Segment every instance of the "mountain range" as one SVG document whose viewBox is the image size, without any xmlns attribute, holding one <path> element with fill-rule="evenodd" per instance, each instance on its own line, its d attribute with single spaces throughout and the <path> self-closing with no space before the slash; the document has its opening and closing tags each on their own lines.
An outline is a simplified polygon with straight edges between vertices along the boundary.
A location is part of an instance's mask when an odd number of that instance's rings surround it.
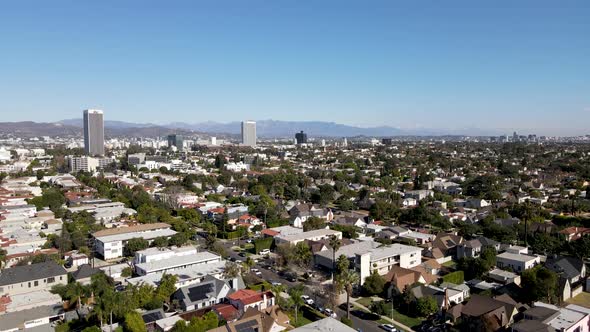
<svg viewBox="0 0 590 332">
<path fill-rule="evenodd" d="M 292 121 L 262 120 L 257 122 L 257 136 L 269 138 L 276 137 L 293 137 L 296 132 L 303 131 L 312 137 L 343 137 L 366 136 L 373 137 L 396 136 L 430 136 L 453 135 L 496 135 L 497 133 L 488 131 L 484 132 L 476 128 L 469 128 L 457 130 L 431 129 L 424 128 L 408 129 L 403 129 L 387 126 L 382 126 L 366 128 L 330 122 L 314 121 Z M 201 133 L 217 135 L 239 135 L 241 128 L 240 122 L 219 123 L 210 121 L 197 123 L 174 122 L 167 124 L 135 123 L 111 120 L 105 120 L 105 135 L 110 136 L 117 136 L 150 137 L 163 136 L 174 133 L 187 135 Z M 0 134 L 12 134 L 24 136 L 69 136 L 82 135 L 82 118 L 62 120 L 54 123 L 38 123 L 30 121 L 22 122 L 0 122 Z"/>
<path fill-rule="evenodd" d="M 404 129 L 389 126 L 361 127 L 322 121 L 291 121 L 269 120 L 257 120 L 256 125 L 257 135 L 261 137 L 290 137 L 302 130 L 310 136 L 321 137 L 338 137 L 371 136 L 379 137 L 388 136 L 429 136 L 452 135 L 497 135 L 496 131 L 483 131 L 477 128 L 466 128 L 449 130 L 445 129 L 420 128 Z M 210 121 L 196 123 L 176 122 L 161 125 L 153 124 L 144 124 L 105 120 L 105 128 L 118 128 L 122 129 L 129 128 L 163 127 L 171 129 L 191 131 L 212 134 L 218 134 L 239 135 L 241 130 L 241 123 L 237 121 L 225 123 Z M 82 127 L 82 119 L 61 120 L 59 123 Z"/>
</svg>

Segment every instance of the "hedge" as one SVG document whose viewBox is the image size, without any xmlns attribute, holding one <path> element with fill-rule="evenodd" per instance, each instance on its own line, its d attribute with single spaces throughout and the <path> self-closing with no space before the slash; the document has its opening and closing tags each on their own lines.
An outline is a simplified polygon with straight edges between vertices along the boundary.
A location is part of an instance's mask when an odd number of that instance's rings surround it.
<svg viewBox="0 0 590 332">
<path fill-rule="evenodd" d="M 464 271 L 457 271 L 450 273 L 442 277 L 443 282 L 447 282 L 455 284 L 462 284 L 464 281 Z"/>
<path fill-rule="evenodd" d="M 257 254 L 260 252 L 264 249 L 271 249 L 273 242 L 274 239 L 271 237 L 267 237 L 269 238 L 264 238 L 258 239 L 254 241 L 254 246 L 255 254 Z"/>
</svg>

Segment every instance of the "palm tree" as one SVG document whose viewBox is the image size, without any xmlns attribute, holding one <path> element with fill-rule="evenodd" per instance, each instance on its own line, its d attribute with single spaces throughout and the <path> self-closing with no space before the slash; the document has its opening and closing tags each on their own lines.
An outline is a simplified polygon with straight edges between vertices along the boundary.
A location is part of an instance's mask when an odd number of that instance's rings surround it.
<svg viewBox="0 0 590 332">
<path fill-rule="evenodd" d="M 333 237 L 332 235 L 329 241 L 329 245 L 332 249 L 333 257 L 332 276 L 332 280 L 334 280 L 334 272 L 336 265 L 336 259 L 335 257 L 337 252 L 341 246 L 342 242 L 341 241 L 338 237 L 334 235 Z"/>
<path fill-rule="evenodd" d="M 82 298 L 87 296 L 88 294 L 88 288 L 77 282 L 72 284 L 68 288 L 65 295 L 69 300 L 71 304 L 72 301 L 76 301 L 76 308 L 80 308 L 82 303 Z"/>
<path fill-rule="evenodd" d="M 351 270 L 347 270 L 341 272 L 337 277 L 335 284 L 335 288 L 340 294 L 342 291 L 346 292 L 347 298 L 347 318 L 351 319 L 350 318 L 350 296 L 352 293 L 354 286 L 359 283 L 360 279 L 359 275 L 355 271 Z"/>
<path fill-rule="evenodd" d="M 304 304 L 302 297 L 303 293 L 302 285 L 301 285 L 294 287 L 289 290 L 290 300 L 292 304 L 295 308 L 295 321 L 297 324 L 298 318 L 298 311 L 300 307 Z"/>
<path fill-rule="evenodd" d="M 255 264 L 256 264 L 254 260 L 250 257 L 248 257 L 245 262 L 245 266 L 247 267 L 248 271 L 248 273 Z"/>
<path fill-rule="evenodd" d="M 286 288 L 284 285 L 274 283 L 271 287 L 271 291 L 274 295 L 277 300 L 277 304 L 283 309 L 287 306 L 284 300 L 285 300 L 281 295 L 281 293 L 285 292 Z"/>
</svg>

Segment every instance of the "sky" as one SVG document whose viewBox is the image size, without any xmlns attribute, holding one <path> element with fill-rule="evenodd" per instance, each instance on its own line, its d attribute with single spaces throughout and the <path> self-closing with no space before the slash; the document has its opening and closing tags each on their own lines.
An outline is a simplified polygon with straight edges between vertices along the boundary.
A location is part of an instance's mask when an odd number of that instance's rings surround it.
<svg viewBox="0 0 590 332">
<path fill-rule="evenodd" d="M 510 134 L 514 130 L 553 134 L 590 134 L 590 1 L 526 1 L 346 1 L 276 0 L 152 1 L 112 0 L 90 1 L 22 1 L 0 2 L 0 121 L 54 121 L 80 117 L 84 108 L 104 109 L 106 119 L 146 123 L 258 120 L 327 121 L 367 127 L 384 125 L 403 128 L 469 128 L 498 129 Z"/>
</svg>

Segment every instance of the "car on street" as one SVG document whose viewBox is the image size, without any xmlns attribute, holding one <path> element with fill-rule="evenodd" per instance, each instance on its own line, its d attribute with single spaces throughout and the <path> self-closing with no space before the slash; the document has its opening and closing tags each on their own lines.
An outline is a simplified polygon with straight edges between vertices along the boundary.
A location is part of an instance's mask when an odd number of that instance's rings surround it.
<svg viewBox="0 0 590 332">
<path fill-rule="evenodd" d="M 397 332 L 397 330 L 393 325 L 389 324 L 381 324 L 380 327 L 381 328 L 386 331 L 391 332 Z"/>
<path fill-rule="evenodd" d="M 282 284 L 282 283 L 277 281 L 273 281 L 272 280 L 271 285 L 276 286 L 281 286 Z"/>
<path fill-rule="evenodd" d="M 328 308 L 326 308 L 323 312 L 324 314 L 333 318 L 336 318 L 336 313 L 332 310 Z"/>
<path fill-rule="evenodd" d="M 308 295 L 302 295 L 301 297 L 307 305 L 311 305 L 310 306 L 314 304 L 313 298 L 312 300 Z"/>
<path fill-rule="evenodd" d="M 270 249 L 264 249 L 260 251 L 259 254 L 259 255 L 263 256 L 268 255 L 271 253 Z"/>
</svg>

